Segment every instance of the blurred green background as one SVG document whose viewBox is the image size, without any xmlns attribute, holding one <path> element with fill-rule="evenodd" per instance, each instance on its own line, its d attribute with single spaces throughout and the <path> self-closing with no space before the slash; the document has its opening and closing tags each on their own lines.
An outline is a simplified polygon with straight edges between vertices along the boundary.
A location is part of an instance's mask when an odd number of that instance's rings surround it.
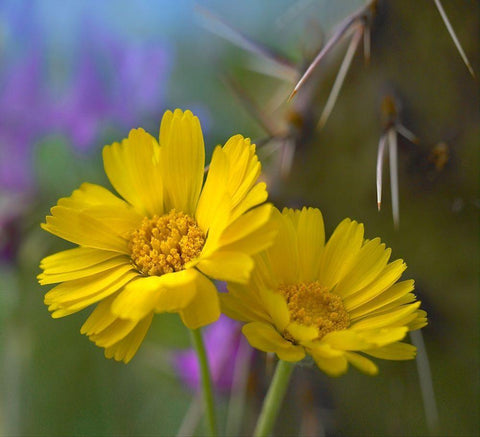
<svg viewBox="0 0 480 437">
<path fill-rule="evenodd" d="M 368 238 L 379 236 L 409 265 L 404 278 L 415 278 L 417 295 L 429 317 L 429 325 L 423 330 L 440 420 L 434 435 L 477 435 L 479 430 L 478 219 L 480 205 L 478 163 L 479 137 L 478 82 L 469 75 L 432 0 L 380 0 L 371 27 L 371 61 L 366 65 L 360 44 L 328 123 L 320 131 L 310 124 L 319 118 L 348 44 L 344 40 L 325 58 L 307 84 L 304 94 L 286 102 L 295 83 L 258 72 L 280 73 L 266 58 L 244 50 L 241 36 L 233 44 L 214 32 L 226 34 L 222 21 L 285 57 L 302 73 L 340 21 L 366 3 L 359 0 L 279 0 L 274 2 L 168 1 L 7 1 L 0 5 L 0 334 L 0 435 L 176 435 L 194 395 L 176 374 L 171 360 L 175 350 L 189 347 L 188 335 L 175 316 L 159 315 L 134 360 L 128 366 L 103 358 L 103 352 L 78 332 L 89 310 L 58 320 L 51 319 L 43 302 L 44 289 L 35 282 L 40 258 L 70 246 L 40 230 L 39 225 L 55 202 L 85 181 L 108 185 L 101 163 L 101 146 L 126 137 L 130 128 L 142 126 L 156 136 L 163 111 L 177 107 L 191 110 L 201 119 L 208 156 L 215 146 L 237 132 L 256 140 L 273 202 L 278 206 L 313 206 L 322 209 L 328 235 L 345 216 L 364 223 Z M 355 371 L 331 380 L 309 364 L 297 367 L 275 435 L 432 435 L 427 426 L 415 362 L 379 362 L 380 376 L 370 378 Z M 399 136 L 400 227 L 393 230 L 387 162 L 384 169 L 384 203 L 379 213 L 376 206 L 375 166 L 378 142 L 384 130 L 380 105 L 385 96 L 394 96 L 401 123 L 418 136 L 418 145 Z M 475 72 L 480 75 L 479 25 L 480 8 L 477 0 L 444 0 L 444 6 Z M 271 363 L 258 353 L 254 361 L 242 434 L 250 434 L 269 375 Z M 297 146 L 290 173 L 280 176 L 279 158 L 286 137 L 294 139 Z M 263 117 L 276 128 L 273 140 L 258 120 Z M 219 410 L 225 413 L 227 394 L 218 393 Z"/>
</svg>

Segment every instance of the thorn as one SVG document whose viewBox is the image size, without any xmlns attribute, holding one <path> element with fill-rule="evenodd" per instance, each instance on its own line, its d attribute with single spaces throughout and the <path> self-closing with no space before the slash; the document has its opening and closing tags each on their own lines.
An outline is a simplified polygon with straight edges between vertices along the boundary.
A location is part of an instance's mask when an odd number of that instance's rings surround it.
<svg viewBox="0 0 480 437">
<path fill-rule="evenodd" d="M 349 45 L 343 61 L 338 72 L 337 76 L 333 85 L 328 99 L 317 126 L 321 129 L 324 126 L 330 115 L 337 100 L 341 88 L 352 61 L 361 38 L 364 31 L 364 25 L 360 25 L 355 32 Z"/>
<path fill-rule="evenodd" d="M 338 26 L 338 30 L 334 32 L 332 36 L 314 59 L 300 79 L 294 88 L 293 92 L 290 96 L 289 100 L 296 94 L 299 89 L 309 77 L 310 77 L 314 70 L 323 58 L 331 49 L 334 45 L 344 37 L 350 34 L 352 30 L 352 23 L 356 20 L 357 16 L 349 16 Z"/>
<path fill-rule="evenodd" d="M 410 337 L 414 346 L 417 348 L 417 355 L 416 362 L 422 396 L 423 402 L 427 425 L 431 435 L 438 435 L 439 427 L 439 416 L 435 394 L 433 386 L 432 376 L 430 366 L 428 355 L 421 330 L 410 332 Z"/>
<path fill-rule="evenodd" d="M 473 78 L 476 79 L 476 76 L 472 67 L 468 60 L 468 59 L 460 43 L 444 9 L 440 1 L 441 0 L 434 0 L 438 10 L 451 37 L 462 59 Z"/>
<path fill-rule="evenodd" d="M 381 208 L 382 196 L 382 182 L 383 164 L 385 151 L 385 147 L 387 143 L 387 135 L 385 132 L 380 138 L 378 148 L 377 156 L 376 175 L 377 197 L 377 206 L 379 212 Z"/>
<path fill-rule="evenodd" d="M 273 114 L 282 107 L 285 103 L 286 97 L 290 91 L 291 86 L 287 83 L 283 83 L 278 86 L 277 90 L 272 93 L 270 97 L 266 101 L 264 107 L 264 112 L 269 114 Z"/>
<path fill-rule="evenodd" d="M 259 140 L 256 143 L 258 147 L 258 152 L 261 153 L 263 158 L 267 158 L 276 153 L 281 146 L 282 144 L 278 141 L 273 141 L 278 139 L 276 138 L 270 137 L 272 138 L 268 138 L 262 143 L 264 144 L 259 144 Z"/>
<path fill-rule="evenodd" d="M 247 397 L 248 393 L 249 379 L 253 358 L 254 349 L 250 347 L 249 343 L 245 338 L 241 338 L 238 347 L 235 360 L 233 366 L 233 374 L 231 391 L 229 400 L 225 430 L 225 434 L 230 436 L 238 435 L 242 426 Z"/>
<path fill-rule="evenodd" d="M 371 30 L 369 26 L 365 25 L 364 34 L 364 53 L 365 65 L 369 65 L 370 61 L 371 49 Z"/>
<path fill-rule="evenodd" d="M 398 174 L 398 159 L 397 138 L 397 134 L 396 130 L 392 126 L 387 133 L 388 137 L 389 152 L 390 164 L 390 171 L 392 207 L 392 213 L 393 217 L 394 227 L 397 231 L 399 228 L 399 197 Z"/>
<path fill-rule="evenodd" d="M 252 54 L 256 55 L 269 62 L 277 68 L 283 71 L 291 77 L 297 77 L 298 73 L 297 69 L 293 62 L 270 48 L 252 39 L 233 27 L 204 7 L 195 3 L 195 10 L 204 20 L 204 25 L 207 30 L 225 39 L 231 43 Z"/>
<path fill-rule="evenodd" d="M 297 88 L 295 88 L 289 96 L 287 100 L 287 102 L 290 102 L 292 98 L 296 95 L 297 91 Z"/>
<path fill-rule="evenodd" d="M 288 88 L 290 89 L 292 84 L 298 80 L 299 76 L 299 71 L 294 67 L 286 67 L 281 65 L 277 63 L 272 62 L 268 59 L 256 57 L 247 60 L 245 64 L 245 68 L 263 75 L 279 79 L 288 83 Z M 283 102 L 285 99 L 283 97 Z"/>
<path fill-rule="evenodd" d="M 280 152 L 280 173 L 283 179 L 287 178 L 290 173 L 292 166 L 295 153 L 295 144 L 292 140 L 286 139 L 282 144 Z"/>
<path fill-rule="evenodd" d="M 397 132 L 404 137 L 410 141 L 415 144 L 419 144 L 419 138 L 402 124 L 401 123 L 397 123 L 396 128 Z"/>
<path fill-rule="evenodd" d="M 203 412 L 203 400 L 200 393 L 195 395 L 190 404 L 186 413 L 183 418 L 177 435 L 181 436 L 186 435 L 192 435 L 195 431 L 199 422 L 202 418 Z"/>
<path fill-rule="evenodd" d="M 237 81 L 228 75 L 229 74 L 224 73 L 221 77 L 222 81 L 233 91 L 233 95 L 246 110 L 260 125 L 270 136 L 275 136 L 277 129 L 272 122 L 262 111 L 249 95 L 248 96 Z"/>
</svg>

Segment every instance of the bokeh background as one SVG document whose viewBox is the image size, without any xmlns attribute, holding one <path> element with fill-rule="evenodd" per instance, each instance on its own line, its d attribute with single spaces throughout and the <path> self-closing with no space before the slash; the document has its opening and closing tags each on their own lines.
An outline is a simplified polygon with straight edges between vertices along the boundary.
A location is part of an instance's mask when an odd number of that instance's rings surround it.
<svg viewBox="0 0 480 437">
<path fill-rule="evenodd" d="M 278 207 L 311 205 L 323 211 L 328 235 L 345 216 L 365 223 L 367 237 L 380 236 L 409 265 L 405 277 L 416 279 L 416 290 L 431 323 L 422 331 L 430 362 L 439 419 L 436 429 L 428 429 L 415 362 L 379 362 L 380 375 L 372 378 L 354 371 L 332 380 L 307 363 L 296 369 L 275 435 L 476 435 L 479 429 L 478 220 L 480 204 L 478 162 L 479 137 L 478 82 L 469 75 L 432 0 L 380 0 L 372 25 L 370 62 L 366 64 L 359 47 L 332 115 L 323 129 L 314 129 L 347 47 L 340 43 L 321 64 L 302 95 L 286 102 L 294 84 L 290 68 L 285 71 L 260 54 L 248 53 L 249 44 L 224 23 L 286 58 L 301 74 L 338 23 L 366 2 L 358 0 L 201 1 L 118 1 L 2 0 L 0 7 L 0 435 L 175 435 L 179 429 L 202 436 L 201 413 L 194 414 L 195 392 L 191 366 L 178 364 L 178 352 L 188 349 L 189 337 L 174 315 L 158 315 L 138 354 L 128 366 L 103 358 L 103 352 L 78 332 L 88 310 L 61 320 L 52 320 L 43 302 L 44 289 L 35 282 L 40 258 L 70 246 L 39 229 L 50 207 L 84 181 L 109 185 L 102 169 L 101 147 L 127 136 L 129 129 L 141 126 L 156 136 L 164 109 L 191 109 L 201 120 L 208 152 L 236 132 L 256 140 L 273 201 Z M 401 123 L 418 136 L 418 144 L 399 137 L 400 229 L 393 229 L 387 162 L 385 170 L 383 210 L 376 209 L 375 169 L 378 141 L 385 128 L 380 105 L 387 95 L 395 99 Z M 476 74 L 480 74 L 479 26 L 480 8 L 477 0 L 443 0 L 444 6 Z M 239 425 L 241 434 L 250 434 L 272 371 L 273 359 L 249 352 L 250 372 L 247 388 L 247 406 Z M 212 358 L 225 351 L 224 340 L 235 329 L 228 325 L 212 336 L 209 345 Z M 217 398 L 222 417 L 226 416 L 229 387 L 219 383 Z M 280 165 L 289 149 L 285 144 L 297 144 L 290 172 Z"/>
</svg>

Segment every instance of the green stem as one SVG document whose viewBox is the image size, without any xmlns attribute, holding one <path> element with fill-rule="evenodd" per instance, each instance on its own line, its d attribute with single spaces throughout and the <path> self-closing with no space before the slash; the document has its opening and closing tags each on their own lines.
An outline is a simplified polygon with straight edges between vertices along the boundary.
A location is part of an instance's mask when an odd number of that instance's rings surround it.
<svg viewBox="0 0 480 437">
<path fill-rule="evenodd" d="M 267 437 L 271 433 L 287 388 L 291 374 L 294 368 L 295 364 L 280 360 L 277 365 L 276 370 L 263 404 L 262 410 L 255 429 L 254 436 L 257 437 Z"/>
<path fill-rule="evenodd" d="M 205 406 L 207 412 L 209 431 L 209 436 L 213 437 L 217 437 L 217 429 L 213 395 L 212 384 L 209 369 L 208 361 L 200 329 L 193 330 L 190 330 L 192 340 L 198 359 L 200 369 L 202 384 L 202 389 L 204 398 Z"/>
</svg>

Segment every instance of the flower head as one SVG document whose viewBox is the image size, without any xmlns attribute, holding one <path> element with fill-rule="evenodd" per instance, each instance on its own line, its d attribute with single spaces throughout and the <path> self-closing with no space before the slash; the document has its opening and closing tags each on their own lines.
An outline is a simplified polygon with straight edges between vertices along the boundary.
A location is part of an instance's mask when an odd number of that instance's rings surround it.
<svg viewBox="0 0 480 437">
<path fill-rule="evenodd" d="M 399 360 L 413 359 L 416 348 L 401 341 L 409 330 L 418 329 L 426 325 L 426 313 L 418 309 L 420 304 L 412 293 L 414 286 L 413 280 L 397 282 L 407 266 L 400 259 L 389 263 L 391 251 L 378 238 L 365 240 L 363 225 L 349 219 L 341 221 L 326 245 L 322 215 L 318 209 L 305 208 L 301 211 L 286 209 L 281 213 L 276 210 L 274 220 L 278 222 L 279 232 L 273 246 L 256 256 L 256 266 L 248 285 L 228 284 L 229 293 L 220 295 L 224 313 L 235 319 L 247 322 L 242 331 L 252 346 L 266 352 L 275 352 L 280 359 L 293 362 L 301 360 L 308 354 L 312 356 L 319 368 L 330 375 L 340 375 L 346 371 L 349 363 L 368 374 L 377 374 L 377 366 L 362 354 L 384 359 Z"/>
<path fill-rule="evenodd" d="M 164 113 L 161 125 L 159 141 L 141 129 L 132 130 L 127 139 L 104 148 L 103 157 L 106 174 L 121 198 L 101 186 L 85 183 L 69 197 L 60 199 L 41 227 L 49 232 L 74 243 L 79 247 L 48 256 L 41 261 L 40 284 L 60 283 L 46 294 L 45 301 L 54 318 L 66 316 L 98 302 L 95 309 L 80 330 L 99 346 L 104 347 L 106 356 L 127 362 L 132 358 L 146 334 L 154 313 L 178 312 L 187 327 L 194 329 L 214 322 L 220 315 L 219 301 L 215 286 L 208 277 L 242 283 L 247 282 L 254 265 L 252 255 L 266 248 L 272 241 L 276 231 L 270 219 L 272 208 L 270 204 L 259 205 L 267 199 L 266 185 L 257 182 L 260 168 L 254 145 L 240 135 L 232 136 L 223 147 L 217 146 L 214 150 L 207 177 L 204 184 L 204 143 L 199 120 L 190 111 L 177 110 Z"/>
</svg>

